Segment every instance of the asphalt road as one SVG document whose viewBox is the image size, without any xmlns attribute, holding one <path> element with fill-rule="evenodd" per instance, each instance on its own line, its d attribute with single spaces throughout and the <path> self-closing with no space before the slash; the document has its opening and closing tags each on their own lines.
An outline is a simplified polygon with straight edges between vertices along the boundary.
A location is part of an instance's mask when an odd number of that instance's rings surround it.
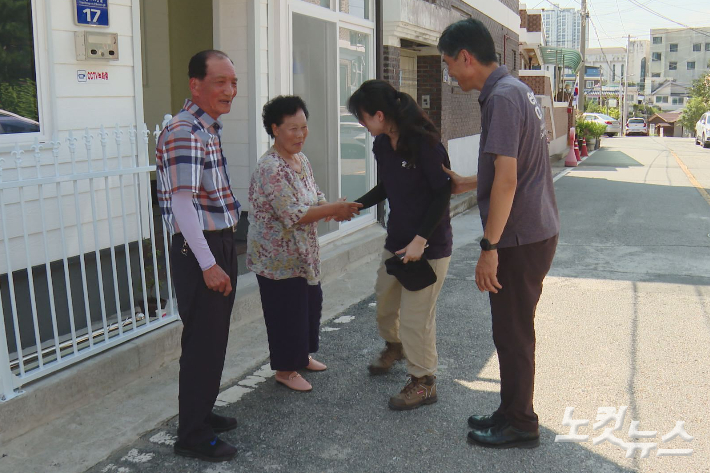
<svg viewBox="0 0 710 473">
<path fill-rule="evenodd" d="M 540 418 L 542 445 L 534 450 L 490 450 L 466 444 L 467 415 L 492 412 L 497 406 L 499 379 L 486 296 L 473 289 L 473 270 L 479 252 L 474 242 L 456 248 L 438 306 L 438 403 L 405 413 L 388 410 L 387 397 L 399 391 L 405 380 L 406 370 L 402 363 L 386 376 L 370 377 L 365 365 L 383 347 L 376 330 L 373 297 L 347 309 L 341 317 L 324 324 L 318 358 L 330 367 L 323 373 L 304 373 L 314 386 L 313 393 L 296 393 L 276 384 L 268 369 L 261 368 L 268 360 L 254 360 L 254 373 L 222 393 L 218 412 L 239 418 L 239 428 L 223 436 L 239 448 L 239 455 L 231 462 L 213 465 L 172 455 L 176 418 L 109 456 L 89 472 L 427 472 L 710 472 L 710 422 L 708 418 L 710 361 L 710 202 L 710 151 L 694 145 L 692 139 L 635 137 L 604 139 L 603 148 L 576 168 L 566 171 L 555 183 L 562 224 L 558 251 L 537 310 L 537 370 L 535 408 Z M 608 432 L 618 443 L 594 443 L 613 423 L 594 429 L 601 407 L 628 407 L 616 430 Z M 577 433 L 589 437 L 583 442 L 555 442 L 556 435 L 570 433 L 562 420 L 567 407 L 575 407 L 573 418 L 590 420 Z M 627 446 L 634 441 L 655 444 L 645 459 L 637 449 L 627 458 Z M 691 442 L 678 437 L 664 441 L 680 420 Z M 656 431 L 642 439 L 632 439 L 629 433 L 632 421 L 638 421 L 636 431 Z M 657 456 L 661 449 L 692 449 L 689 455 Z M 478 227 L 476 210 L 459 217 L 470 228 Z"/>
</svg>

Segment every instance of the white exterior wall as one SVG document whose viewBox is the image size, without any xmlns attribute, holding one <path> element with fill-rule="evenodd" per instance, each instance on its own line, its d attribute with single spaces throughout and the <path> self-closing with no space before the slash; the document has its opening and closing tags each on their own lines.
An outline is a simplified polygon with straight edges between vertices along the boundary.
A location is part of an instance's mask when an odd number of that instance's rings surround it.
<svg viewBox="0 0 710 473">
<path fill-rule="evenodd" d="M 477 174 L 479 154 L 480 134 L 479 134 L 448 140 L 448 152 L 452 168 L 452 170 L 461 175 L 468 176 Z"/>
<path fill-rule="evenodd" d="M 645 77 L 649 75 L 650 55 L 650 41 L 646 40 L 640 40 L 636 41 L 631 41 L 629 51 L 629 82 L 638 83 L 645 83 Z M 642 75 L 642 61 L 645 57 L 646 61 L 645 75 Z"/>
<path fill-rule="evenodd" d="M 242 210 L 249 210 L 248 199 L 249 180 L 257 160 L 269 146 L 268 136 L 261 125 L 261 111 L 269 96 L 268 45 L 268 19 L 267 12 L 268 0 L 215 0 L 213 5 L 214 23 L 214 47 L 227 53 L 234 63 L 238 79 L 238 91 L 229 114 L 220 117 L 224 124 L 223 139 L 224 152 L 228 162 L 231 182 L 234 193 L 242 205 Z"/>
<path fill-rule="evenodd" d="M 586 51 L 585 58 L 585 64 L 588 66 L 600 67 L 602 72 L 602 79 L 604 84 L 620 84 L 622 78 L 621 71 L 623 66 L 625 74 L 626 48 L 615 47 L 617 48 L 593 48 Z M 616 73 L 612 81 L 613 72 L 612 74 L 613 66 L 616 66 Z"/>
<path fill-rule="evenodd" d="M 666 79 L 672 78 L 679 84 L 686 86 L 691 86 L 693 82 L 710 69 L 710 50 L 706 50 L 706 44 L 710 44 L 710 27 L 692 29 L 651 29 L 650 34 L 651 38 L 650 53 L 661 53 L 661 61 L 651 61 L 650 73 L 660 74 L 660 78 L 654 78 L 652 83 L 659 83 Z M 670 43 L 678 44 L 678 52 L 670 52 Z M 690 61 L 695 62 L 695 70 L 688 70 L 686 64 Z M 669 70 L 670 61 L 677 62 L 677 70 Z M 653 37 L 661 37 L 661 44 L 653 44 Z M 692 51 L 693 44 L 700 44 L 700 51 Z"/>
<path fill-rule="evenodd" d="M 127 131 L 129 126 L 143 123 L 141 76 L 139 13 L 136 0 L 112 0 L 109 4 L 109 28 L 96 29 L 74 25 L 73 3 L 37 0 L 32 3 L 41 130 L 40 134 L 17 134 L 0 136 L 0 158 L 4 158 L 1 175 L 3 182 L 18 180 L 18 165 L 9 153 L 17 143 L 24 150 L 20 170 L 23 180 L 36 178 L 35 158 L 29 148 L 36 136 L 42 145 L 40 176 L 54 175 L 53 159 L 49 142 L 56 131 L 62 142 L 59 159 L 59 174 L 71 174 L 70 156 L 65 139 L 67 130 L 73 130 L 76 138 L 76 172 L 88 172 L 87 152 L 81 136 L 86 128 L 95 136 L 91 144 L 91 168 L 95 170 L 103 168 L 101 143 L 96 135 L 103 124 L 108 132 L 107 151 L 109 169 L 118 169 L 116 141 L 113 134 L 116 124 L 122 128 L 121 153 L 126 160 L 132 151 Z M 8 239 L 11 269 L 16 270 L 27 267 L 19 191 L 15 188 L 2 191 L 7 235 L 0 233 L 0 250 Z M 74 33 L 83 30 L 117 33 L 119 60 L 77 60 Z M 34 186 L 24 189 L 25 218 L 31 267 L 46 262 L 43 239 L 38 188 Z M 62 259 L 63 247 L 60 232 L 58 199 L 55 185 L 45 185 L 43 189 L 46 221 L 48 256 L 50 261 Z M 77 240 L 78 225 L 75 217 L 73 187 L 64 183 L 61 188 L 67 256 L 74 256 L 80 253 Z M 84 251 L 90 252 L 95 250 L 89 182 L 85 180 L 78 183 Z M 109 247 L 105 179 L 95 179 L 94 184 L 99 248 Z M 112 207 L 113 244 L 124 244 L 119 178 L 109 178 L 109 197 Z M 139 238 L 135 215 L 134 187 L 126 176 L 124 183 L 128 240 L 133 242 Z M 109 79 L 79 83 L 77 79 L 77 70 L 108 73 Z M 7 272 L 8 265 L 5 257 L 0 257 L 0 274 Z M 142 157 L 141 164 L 145 164 L 145 152 L 138 139 Z"/>
</svg>

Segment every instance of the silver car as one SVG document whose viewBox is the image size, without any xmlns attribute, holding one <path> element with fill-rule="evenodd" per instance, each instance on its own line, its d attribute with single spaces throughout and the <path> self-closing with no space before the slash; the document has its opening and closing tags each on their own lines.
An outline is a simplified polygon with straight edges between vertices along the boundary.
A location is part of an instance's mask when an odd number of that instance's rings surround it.
<svg viewBox="0 0 710 473">
<path fill-rule="evenodd" d="M 701 145 L 706 148 L 710 147 L 710 112 L 706 112 L 701 116 L 700 120 L 696 123 L 695 134 L 695 143 Z"/>
<path fill-rule="evenodd" d="M 621 132 L 621 127 L 620 122 L 616 119 L 607 115 L 599 113 L 584 113 L 582 118 L 586 121 L 593 121 L 593 122 L 605 124 L 607 128 L 605 134 L 610 137 L 613 137 Z"/>
<path fill-rule="evenodd" d="M 647 124 L 645 118 L 632 117 L 627 120 L 626 129 L 625 135 L 628 136 L 634 134 L 639 134 L 647 136 L 649 135 Z"/>
</svg>

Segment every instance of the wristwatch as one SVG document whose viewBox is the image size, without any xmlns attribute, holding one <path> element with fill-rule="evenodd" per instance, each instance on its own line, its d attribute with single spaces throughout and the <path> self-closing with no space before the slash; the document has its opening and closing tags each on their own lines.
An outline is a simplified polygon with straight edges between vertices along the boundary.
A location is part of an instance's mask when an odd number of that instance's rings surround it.
<svg viewBox="0 0 710 473">
<path fill-rule="evenodd" d="M 485 237 L 480 240 L 480 245 L 483 251 L 488 251 L 497 249 L 497 244 L 493 244 Z"/>
</svg>

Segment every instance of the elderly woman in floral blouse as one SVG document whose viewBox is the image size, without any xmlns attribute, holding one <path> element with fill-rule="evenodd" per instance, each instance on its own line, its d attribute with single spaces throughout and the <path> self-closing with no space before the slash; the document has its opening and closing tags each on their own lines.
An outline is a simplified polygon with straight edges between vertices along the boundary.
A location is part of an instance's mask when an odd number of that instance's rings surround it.
<svg viewBox="0 0 710 473">
<path fill-rule="evenodd" d="M 257 275 L 267 331 L 272 369 L 276 370 L 275 380 L 296 391 L 310 391 L 313 387 L 296 371 L 303 368 L 313 371 L 325 370 L 326 366 L 309 356 L 318 350 L 322 300 L 317 222 L 322 219 L 350 220 L 362 205 L 343 201 L 328 203 L 316 184 L 309 161 L 301 151 L 308 134 L 307 120 L 309 115 L 304 100 L 295 96 L 280 96 L 265 104 L 263 112 L 263 123 L 267 132 L 274 140 L 274 145 L 259 160 L 250 182 L 249 195 L 250 204 L 247 267 Z"/>
</svg>

